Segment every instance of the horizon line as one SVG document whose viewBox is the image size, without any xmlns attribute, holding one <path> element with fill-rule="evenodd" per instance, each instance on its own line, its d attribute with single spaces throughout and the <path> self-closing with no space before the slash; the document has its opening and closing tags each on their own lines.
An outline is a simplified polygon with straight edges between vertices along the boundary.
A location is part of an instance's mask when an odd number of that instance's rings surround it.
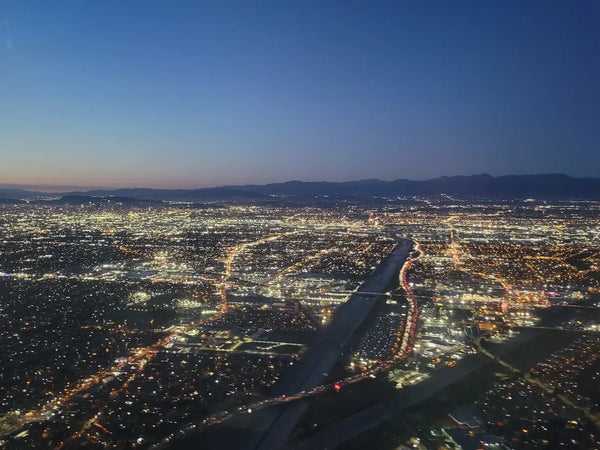
<svg viewBox="0 0 600 450">
<path fill-rule="evenodd" d="M 276 184 L 297 183 L 336 183 L 340 184 L 347 183 L 369 181 L 376 181 L 388 183 L 401 180 L 415 182 L 422 182 L 439 179 L 448 178 L 467 177 L 488 176 L 492 178 L 497 178 L 515 176 L 562 176 L 579 179 L 595 179 L 600 177 L 579 176 L 575 176 L 563 173 L 540 173 L 512 174 L 492 175 L 486 172 L 466 175 L 462 174 L 454 175 L 442 175 L 435 177 L 420 179 L 398 178 L 388 180 L 377 178 L 364 178 L 339 181 L 317 180 L 313 181 L 309 181 L 294 179 L 278 182 L 254 183 L 229 184 L 199 187 L 153 187 L 131 186 L 102 186 L 66 184 L 41 184 L 15 183 L 0 183 L 0 190 L 13 189 L 35 192 L 41 192 L 51 194 L 67 193 L 76 191 L 85 192 L 97 190 L 104 190 L 108 191 L 141 189 L 156 190 L 196 190 L 226 188 L 253 186 L 264 186 Z"/>
</svg>

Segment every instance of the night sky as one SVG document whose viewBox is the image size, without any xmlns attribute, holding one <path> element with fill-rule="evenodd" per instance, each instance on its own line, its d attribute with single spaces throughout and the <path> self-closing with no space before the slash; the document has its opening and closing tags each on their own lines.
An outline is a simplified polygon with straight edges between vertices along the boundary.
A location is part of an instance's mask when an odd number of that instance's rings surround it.
<svg viewBox="0 0 600 450">
<path fill-rule="evenodd" d="M 0 0 L 0 183 L 160 187 L 199 187 L 245 183 L 264 183 L 290 180 L 423 179 L 444 175 L 475 174 L 565 173 L 576 176 L 600 176 L 600 1 L 490 1 L 252 1 L 100 0 L 54 1 Z"/>
</svg>

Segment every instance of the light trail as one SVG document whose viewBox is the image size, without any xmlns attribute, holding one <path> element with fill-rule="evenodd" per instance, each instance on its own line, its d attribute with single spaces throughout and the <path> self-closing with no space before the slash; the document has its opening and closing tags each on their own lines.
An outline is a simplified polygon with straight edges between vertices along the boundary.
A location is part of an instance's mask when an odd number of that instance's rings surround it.
<svg viewBox="0 0 600 450">
<path fill-rule="evenodd" d="M 301 231 L 293 231 L 291 232 L 281 233 L 264 238 L 251 242 L 238 245 L 234 247 L 229 251 L 225 266 L 225 271 L 219 283 L 219 288 L 221 300 L 221 307 L 220 314 L 224 313 L 228 311 L 227 284 L 232 272 L 232 265 L 236 256 L 251 247 L 282 238 L 283 237 L 299 233 Z"/>
</svg>

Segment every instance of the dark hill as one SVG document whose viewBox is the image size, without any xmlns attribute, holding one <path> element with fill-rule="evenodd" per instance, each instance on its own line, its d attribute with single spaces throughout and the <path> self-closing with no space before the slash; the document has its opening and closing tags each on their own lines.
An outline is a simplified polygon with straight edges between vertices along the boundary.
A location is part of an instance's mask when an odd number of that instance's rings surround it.
<svg viewBox="0 0 600 450">
<path fill-rule="evenodd" d="M 63 201 L 78 201 L 72 196 L 80 196 L 110 198 L 126 203 L 131 199 L 157 201 L 213 202 L 252 202 L 256 201 L 261 202 L 283 198 L 299 201 L 330 197 L 339 198 L 367 199 L 375 197 L 392 197 L 433 196 L 446 195 L 462 199 L 482 199 L 505 200 L 533 198 L 543 200 L 565 200 L 569 199 L 600 200 L 600 178 L 577 178 L 559 174 L 493 176 L 482 173 L 482 175 L 443 177 L 420 181 L 401 179 L 389 182 L 374 179 L 344 182 L 311 182 L 293 181 L 260 185 L 229 186 L 199 189 L 147 189 L 139 188 L 108 190 L 95 190 L 64 194 Z M 45 194 L 18 189 L 0 189 L 0 199 L 14 199 L 35 198 Z"/>
</svg>

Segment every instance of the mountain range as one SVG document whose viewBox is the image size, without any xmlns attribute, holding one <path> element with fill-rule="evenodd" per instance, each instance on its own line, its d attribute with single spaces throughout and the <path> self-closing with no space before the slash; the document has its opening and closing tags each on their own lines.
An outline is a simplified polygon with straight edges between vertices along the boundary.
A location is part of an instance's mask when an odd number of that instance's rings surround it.
<svg viewBox="0 0 600 450">
<path fill-rule="evenodd" d="M 585 200 L 600 200 L 600 178 L 580 178 L 559 174 L 521 175 L 494 176 L 484 174 L 480 175 L 442 177 L 419 181 L 403 179 L 388 181 L 373 179 L 344 182 L 311 182 L 293 181 L 260 185 L 236 185 L 210 188 L 190 189 L 149 189 L 145 188 L 101 189 L 54 194 L 55 200 L 61 198 L 70 203 L 105 198 L 127 203 L 139 200 L 155 202 L 160 201 L 207 202 L 224 201 L 266 201 L 275 198 L 288 199 L 300 201 L 318 198 L 334 198 L 364 200 L 379 197 L 427 197 L 445 195 L 461 199 L 485 199 L 506 200 L 531 198 L 550 200 L 580 199 Z M 49 198 L 48 192 L 2 187 L 0 191 L 0 200 Z"/>
</svg>

